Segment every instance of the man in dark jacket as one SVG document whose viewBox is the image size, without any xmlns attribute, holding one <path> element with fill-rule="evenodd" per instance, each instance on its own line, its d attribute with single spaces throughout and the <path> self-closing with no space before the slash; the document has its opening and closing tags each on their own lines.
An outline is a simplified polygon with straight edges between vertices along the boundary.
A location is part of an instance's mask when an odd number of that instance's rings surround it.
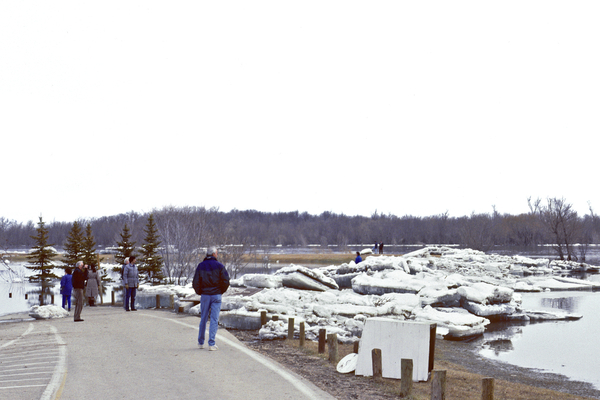
<svg viewBox="0 0 600 400">
<path fill-rule="evenodd" d="M 83 307 L 85 282 L 87 274 L 84 270 L 84 266 L 82 261 L 77 261 L 75 270 L 73 273 L 72 278 L 73 294 L 75 299 L 75 303 L 74 322 L 81 322 L 85 321 L 81 318 L 81 312 Z"/>
<path fill-rule="evenodd" d="M 197 267 L 193 281 L 193 287 L 196 293 L 201 295 L 201 319 L 199 327 L 198 346 L 203 350 L 205 341 L 205 333 L 207 321 L 210 315 L 209 337 L 208 344 L 210 352 L 218 350 L 215 342 L 221 305 L 222 294 L 229 288 L 229 276 L 224 266 L 217 259 L 217 251 L 216 247 L 209 247 L 205 258 Z"/>
</svg>

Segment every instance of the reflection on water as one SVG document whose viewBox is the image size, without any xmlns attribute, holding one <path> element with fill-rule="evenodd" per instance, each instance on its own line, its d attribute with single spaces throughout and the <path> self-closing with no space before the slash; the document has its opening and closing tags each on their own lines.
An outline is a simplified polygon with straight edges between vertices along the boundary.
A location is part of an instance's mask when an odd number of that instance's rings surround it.
<svg viewBox="0 0 600 400">
<path fill-rule="evenodd" d="M 563 297 L 559 298 L 541 298 L 541 305 L 544 307 L 568 311 L 570 313 L 574 313 L 577 308 L 577 305 L 579 298 L 575 297 Z"/>
<path fill-rule="evenodd" d="M 485 357 L 528 368 L 538 369 L 561 374 L 573 379 L 592 383 L 600 390 L 600 341 L 587 339 L 600 330 L 600 314 L 597 310 L 600 299 L 600 292 L 560 292 L 548 293 L 524 293 L 522 306 L 523 310 L 540 311 L 554 311 L 559 310 L 584 316 L 577 321 L 552 321 L 531 323 L 523 322 L 517 325 L 505 323 L 493 323 L 488 326 L 484 335 L 474 342 L 480 349 L 480 354 Z"/>
<path fill-rule="evenodd" d="M 512 341 L 507 339 L 500 339 L 496 340 L 492 340 L 485 343 L 485 348 L 493 351 L 496 356 L 502 352 L 512 351 L 514 349 L 513 346 Z"/>
</svg>

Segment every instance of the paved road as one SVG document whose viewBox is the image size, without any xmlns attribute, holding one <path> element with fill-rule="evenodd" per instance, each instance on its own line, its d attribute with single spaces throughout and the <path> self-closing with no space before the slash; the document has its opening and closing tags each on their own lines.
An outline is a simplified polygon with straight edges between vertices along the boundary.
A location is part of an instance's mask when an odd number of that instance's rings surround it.
<svg viewBox="0 0 600 400">
<path fill-rule="evenodd" d="M 218 351 L 199 350 L 196 343 L 199 319 L 193 316 L 178 314 L 167 311 L 145 310 L 126 312 L 120 307 L 85 307 L 82 314 L 83 322 L 74 323 L 72 317 L 62 319 L 0 323 L 0 398 L 21 399 L 79 399 L 83 398 L 122 399 L 334 399 L 310 383 L 282 366 L 249 349 L 223 328 L 217 334 Z"/>
</svg>

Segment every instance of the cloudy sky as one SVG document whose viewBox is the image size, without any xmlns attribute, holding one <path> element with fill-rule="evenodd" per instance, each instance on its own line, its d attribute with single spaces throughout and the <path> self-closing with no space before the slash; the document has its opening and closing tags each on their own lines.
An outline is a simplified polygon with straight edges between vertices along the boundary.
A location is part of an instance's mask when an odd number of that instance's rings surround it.
<svg viewBox="0 0 600 400">
<path fill-rule="evenodd" d="M 527 211 L 527 198 L 563 197 L 584 214 L 590 204 L 600 210 L 596 178 L 600 103 L 599 6 L 597 2 L 511 1 L 495 2 L 301 1 L 156 2 L 126 1 L 0 2 L 0 113 L 2 184 L 0 216 L 21 221 L 70 221 L 132 211 L 145 212 L 168 205 L 287 211 L 324 212 L 370 215 L 374 212 L 425 216 L 447 212 L 452 216 L 496 210 L 514 214 Z"/>
</svg>

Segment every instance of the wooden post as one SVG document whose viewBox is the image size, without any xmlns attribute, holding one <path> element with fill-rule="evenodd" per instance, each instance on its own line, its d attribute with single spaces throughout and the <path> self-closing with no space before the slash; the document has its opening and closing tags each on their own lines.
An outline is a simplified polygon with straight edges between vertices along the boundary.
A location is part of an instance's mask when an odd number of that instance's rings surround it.
<svg viewBox="0 0 600 400">
<path fill-rule="evenodd" d="M 294 318 L 288 318 L 288 333 L 287 338 L 288 340 L 292 340 L 294 337 Z"/>
<path fill-rule="evenodd" d="M 113 291 L 111 291 L 111 305 L 114 306 L 115 304 L 115 292 Z"/>
<path fill-rule="evenodd" d="M 494 398 L 494 379 L 492 378 L 487 377 L 482 379 L 482 400 L 493 400 Z"/>
<path fill-rule="evenodd" d="M 272 321 L 278 321 L 279 319 L 278 315 L 273 315 L 272 317 Z"/>
<path fill-rule="evenodd" d="M 9 293 L 9 298 L 12 298 L 12 293 Z"/>
<path fill-rule="evenodd" d="M 40 293 L 39 298 L 40 305 L 44 305 L 43 295 L 41 294 Z"/>
<path fill-rule="evenodd" d="M 157 294 L 156 297 L 156 309 L 160 309 L 161 308 L 160 301 L 160 295 Z"/>
<path fill-rule="evenodd" d="M 412 394 L 413 372 L 413 359 L 401 359 L 401 384 L 400 397 L 407 397 Z"/>
<path fill-rule="evenodd" d="M 359 351 L 359 341 L 355 341 L 353 345 L 353 351 L 354 353 L 358 353 Z"/>
<path fill-rule="evenodd" d="M 28 294 L 25 294 L 25 298 L 27 301 L 28 297 Z"/>
<path fill-rule="evenodd" d="M 304 322 L 300 322 L 299 327 L 299 346 L 302 347 L 305 345 L 305 324 Z"/>
<path fill-rule="evenodd" d="M 261 311 L 261 326 L 264 326 L 267 322 L 267 312 L 265 311 Z"/>
<path fill-rule="evenodd" d="M 51 304 L 54 304 L 54 294 L 51 294 Z"/>
<path fill-rule="evenodd" d="M 431 400 L 445 400 L 446 378 L 446 370 L 434 370 L 433 372 L 431 394 Z"/>
<path fill-rule="evenodd" d="M 168 308 L 173 309 L 175 308 L 175 306 L 174 296 L 172 293 L 170 296 L 170 307 Z"/>
<path fill-rule="evenodd" d="M 184 308 L 183 306 L 179 306 L 178 309 L 178 313 L 182 313 L 184 312 Z"/>
<path fill-rule="evenodd" d="M 333 364 L 337 364 L 339 360 L 338 349 L 338 344 L 337 335 L 338 334 L 335 333 L 327 335 L 327 340 L 329 352 L 329 361 L 333 363 Z"/>
<path fill-rule="evenodd" d="M 99 288 L 99 290 L 100 304 L 103 305 L 103 290 L 101 285 Z"/>
<path fill-rule="evenodd" d="M 377 379 L 382 378 L 382 358 L 381 349 L 374 348 L 373 350 L 372 348 L 372 361 L 373 377 Z"/>
<path fill-rule="evenodd" d="M 326 331 L 326 329 L 322 328 L 320 329 L 319 330 L 319 336 L 318 349 L 318 353 L 321 354 L 325 352 Z"/>
</svg>

